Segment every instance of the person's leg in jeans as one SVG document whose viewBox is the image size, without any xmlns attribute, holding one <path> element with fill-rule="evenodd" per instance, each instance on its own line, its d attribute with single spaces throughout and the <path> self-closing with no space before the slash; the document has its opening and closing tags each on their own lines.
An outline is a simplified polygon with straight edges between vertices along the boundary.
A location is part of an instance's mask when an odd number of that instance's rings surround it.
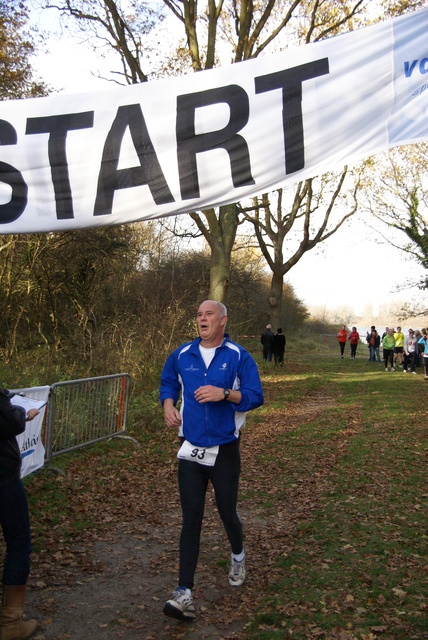
<svg viewBox="0 0 428 640">
<path fill-rule="evenodd" d="M 29 514 L 26 494 L 22 483 L 19 479 L 13 484 L 0 488 L 0 521 L 6 545 L 6 554 L 3 571 L 3 585 L 26 585 L 30 569 L 31 537 Z"/>
<path fill-rule="evenodd" d="M 31 537 L 28 505 L 25 491 L 20 479 L 11 484 L 0 488 L 0 521 L 6 545 L 6 553 L 3 571 L 3 586 L 2 603 L 0 615 L 1 633 L 1 638 L 30 638 L 36 630 L 38 625 L 37 620 L 23 620 L 25 601 L 26 585 L 30 569 Z"/>
</svg>

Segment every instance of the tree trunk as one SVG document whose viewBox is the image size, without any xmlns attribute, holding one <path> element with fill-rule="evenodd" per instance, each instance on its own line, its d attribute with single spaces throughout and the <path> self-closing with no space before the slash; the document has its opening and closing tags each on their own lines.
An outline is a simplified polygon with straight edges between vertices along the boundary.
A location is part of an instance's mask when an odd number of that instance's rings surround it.
<svg viewBox="0 0 428 640">
<path fill-rule="evenodd" d="M 212 248 L 210 260 L 210 280 L 209 299 L 224 303 L 227 301 L 227 293 L 230 281 L 230 254 L 226 255 L 223 246 L 216 244 L 214 248 Z"/>
<path fill-rule="evenodd" d="M 281 312 L 282 308 L 283 286 L 283 277 L 281 272 L 281 274 L 273 272 L 271 281 L 271 285 L 269 299 L 269 319 L 273 329 L 274 330 L 281 326 Z"/>
<path fill-rule="evenodd" d="M 211 250 L 210 269 L 210 281 L 209 298 L 216 301 L 226 303 L 230 277 L 231 254 L 235 241 L 239 218 L 238 207 L 236 203 L 231 204 L 219 207 L 218 215 L 214 209 L 204 210 L 203 214 L 206 220 L 206 225 L 199 214 L 195 213 L 190 214 L 209 245 Z"/>
<path fill-rule="evenodd" d="M 210 299 L 225 303 L 227 302 L 228 289 L 230 282 L 230 274 L 231 254 L 235 241 L 239 217 L 237 203 L 219 207 L 218 223 L 215 241 L 211 246 L 210 283 Z"/>
</svg>

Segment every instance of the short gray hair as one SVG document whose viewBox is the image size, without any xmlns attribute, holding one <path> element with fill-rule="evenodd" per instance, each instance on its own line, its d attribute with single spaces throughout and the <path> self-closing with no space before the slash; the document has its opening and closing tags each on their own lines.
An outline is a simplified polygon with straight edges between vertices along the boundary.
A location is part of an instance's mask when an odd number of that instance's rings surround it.
<svg viewBox="0 0 428 640">
<path fill-rule="evenodd" d="M 206 300 L 203 302 L 209 302 L 217 306 L 220 316 L 221 317 L 227 316 L 227 310 L 226 306 L 222 303 L 214 300 Z"/>
<path fill-rule="evenodd" d="M 227 316 L 227 310 L 226 306 L 222 303 L 221 302 L 217 302 L 217 304 L 221 317 Z"/>
</svg>

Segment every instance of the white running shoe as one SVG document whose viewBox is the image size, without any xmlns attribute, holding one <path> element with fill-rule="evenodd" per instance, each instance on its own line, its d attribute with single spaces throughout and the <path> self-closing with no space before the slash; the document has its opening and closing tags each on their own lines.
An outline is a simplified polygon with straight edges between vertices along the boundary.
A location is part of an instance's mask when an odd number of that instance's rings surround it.
<svg viewBox="0 0 428 640">
<path fill-rule="evenodd" d="M 391 368 L 391 371 L 394 372 L 395 372 L 395 368 Z"/>
<path fill-rule="evenodd" d="M 230 569 L 229 574 L 229 585 L 236 587 L 240 586 L 244 583 L 246 575 L 245 558 L 239 562 L 232 557 Z"/>
<path fill-rule="evenodd" d="M 195 610 L 193 598 L 191 594 L 187 593 L 186 589 L 179 588 L 173 592 L 173 598 L 166 602 L 163 611 L 165 615 L 178 619 L 193 620 L 195 617 Z"/>
<path fill-rule="evenodd" d="M 385 372 L 388 372 L 388 368 L 385 368 Z"/>
</svg>

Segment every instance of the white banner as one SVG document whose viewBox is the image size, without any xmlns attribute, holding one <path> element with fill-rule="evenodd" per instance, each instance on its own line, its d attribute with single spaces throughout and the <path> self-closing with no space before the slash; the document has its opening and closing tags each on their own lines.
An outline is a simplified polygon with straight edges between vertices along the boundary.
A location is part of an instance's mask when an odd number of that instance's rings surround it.
<svg viewBox="0 0 428 640">
<path fill-rule="evenodd" d="M 0 103 L 0 234 L 66 230 L 138 221 L 184 213 L 229 203 L 343 166 L 393 146 L 422 141 L 428 138 L 428 8 L 387 22 L 281 53 L 195 74 L 98 92 Z"/>
<path fill-rule="evenodd" d="M 45 450 L 41 434 L 46 407 L 44 406 L 40 409 L 40 413 L 32 420 L 26 423 L 26 427 L 24 432 L 16 437 L 21 453 L 22 460 L 21 473 L 21 479 L 43 466 L 45 457 Z M 24 394 L 23 399 L 16 396 L 12 397 L 12 402 L 29 409 L 25 402 L 26 399 L 39 401 L 41 403 L 47 403 L 50 391 L 50 386 L 35 387 L 23 389 L 11 390 L 11 393 Z"/>
</svg>

